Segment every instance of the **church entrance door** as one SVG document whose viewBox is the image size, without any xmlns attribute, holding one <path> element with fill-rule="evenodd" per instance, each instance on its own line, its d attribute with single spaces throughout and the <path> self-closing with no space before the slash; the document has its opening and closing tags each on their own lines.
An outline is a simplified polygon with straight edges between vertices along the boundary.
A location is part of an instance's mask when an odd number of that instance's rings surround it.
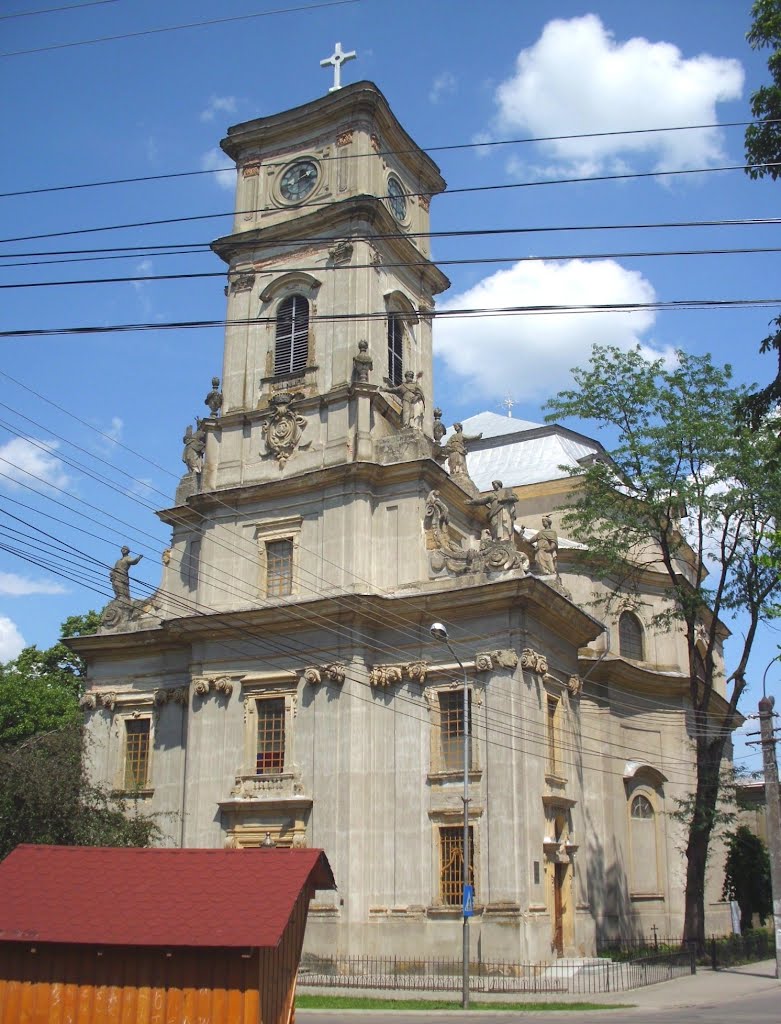
<svg viewBox="0 0 781 1024">
<path fill-rule="evenodd" d="M 557 955 L 564 956 L 564 915 L 566 910 L 565 901 L 565 892 L 566 864 L 556 864 L 554 871 L 554 947 Z"/>
</svg>

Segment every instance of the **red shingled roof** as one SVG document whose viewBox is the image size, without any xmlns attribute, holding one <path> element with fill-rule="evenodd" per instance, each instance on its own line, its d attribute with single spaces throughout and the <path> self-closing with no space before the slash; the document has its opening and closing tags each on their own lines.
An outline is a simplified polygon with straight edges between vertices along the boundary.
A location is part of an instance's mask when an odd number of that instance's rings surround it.
<svg viewBox="0 0 781 1024">
<path fill-rule="evenodd" d="M 277 947 L 299 894 L 304 887 L 331 889 L 336 888 L 328 861 L 321 850 L 257 849 L 231 850 L 110 848 L 19 845 L 0 865 L 0 940 L 115 945 L 189 947 Z"/>
</svg>

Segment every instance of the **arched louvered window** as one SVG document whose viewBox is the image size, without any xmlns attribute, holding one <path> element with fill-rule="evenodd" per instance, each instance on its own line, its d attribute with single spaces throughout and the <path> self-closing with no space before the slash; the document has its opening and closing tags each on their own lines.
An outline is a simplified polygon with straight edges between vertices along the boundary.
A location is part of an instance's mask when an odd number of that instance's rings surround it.
<svg viewBox="0 0 781 1024">
<path fill-rule="evenodd" d="M 619 617 L 619 648 L 621 656 L 638 661 L 644 659 L 643 642 L 643 628 L 638 617 L 631 612 L 625 610 Z"/>
<path fill-rule="evenodd" d="M 309 304 L 306 298 L 297 294 L 289 297 L 280 303 L 277 312 L 274 373 L 278 376 L 301 371 L 306 367 L 308 355 L 309 313 Z"/>
<path fill-rule="evenodd" d="M 393 386 L 401 384 L 403 379 L 403 335 L 404 327 L 402 315 L 395 313 L 390 313 L 388 317 L 388 376 Z"/>
</svg>

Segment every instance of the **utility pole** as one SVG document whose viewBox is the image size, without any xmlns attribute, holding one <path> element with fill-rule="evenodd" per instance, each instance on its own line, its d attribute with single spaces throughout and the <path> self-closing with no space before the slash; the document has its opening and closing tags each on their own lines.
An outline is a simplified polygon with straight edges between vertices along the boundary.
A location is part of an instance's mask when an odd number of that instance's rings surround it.
<svg viewBox="0 0 781 1024">
<path fill-rule="evenodd" d="M 773 724 L 774 697 L 764 696 L 759 703 L 759 713 L 767 811 L 768 839 L 773 905 L 773 920 L 776 948 L 776 978 L 781 980 L 781 805 L 779 801 L 779 781 Z"/>
</svg>

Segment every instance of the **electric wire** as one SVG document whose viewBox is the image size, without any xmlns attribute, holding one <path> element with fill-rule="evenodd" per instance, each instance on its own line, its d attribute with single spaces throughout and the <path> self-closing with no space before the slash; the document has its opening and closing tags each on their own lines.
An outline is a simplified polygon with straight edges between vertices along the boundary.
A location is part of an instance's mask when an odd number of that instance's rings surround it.
<svg viewBox="0 0 781 1024">
<path fill-rule="evenodd" d="M 361 153 L 341 153 L 337 155 L 323 155 L 318 158 L 321 164 L 336 160 L 344 161 L 403 155 L 421 152 L 427 153 L 501 147 L 524 144 L 537 144 L 556 141 L 568 141 L 623 136 L 698 130 L 719 129 L 731 127 L 745 127 L 755 124 L 778 124 L 778 119 L 751 120 L 704 124 L 633 129 L 546 136 L 532 136 L 416 147 L 401 149 L 382 149 Z M 0 199 L 65 191 L 167 180 L 189 177 L 220 174 L 235 167 L 226 167 L 173 172 L 151 175 L 144 175 L 24 189 L 0 193 Z M 289 159 L 282 161 L 264 161 L 265 167 L 276 167 L 285 166 Z M 116 0 L 103 0 L 103 2 L 116 2 Z M 765 166 L 760 164 L 750 166 Z"/>
<path fill-rule="evenodd" d="M 361 0 L 323 0 L 317 3 L 293 7 L 280 8 L 253 14 L 239 15 L 177 25 L 155 28 L 64 43 L 59 43 L 23 50 L 0 52 L 0 58 L 16 57 L 101 43 L 160 34 L 190 29 L 244 21 L 283 14 L 304 12 L 312 10 L 349 5 L 361 2 Z"/>
<path fill-rule="evenodd" d="M 503 263 L 554 263 L 575 260 L 624 259 L 645 259 L 661 256 L 735 256 L 764 255 L 781 252 L 781 246 L 755 246 L 743 249 L 684 249 L 629 252 L 575 253 L 540 256 L 487 256 L 458 259 L 436 259 L 437 266 L 474 266 Z M 185 273 L 163 273 L 129 274 L 116 278 L 94 278 L 52 281 L 30 281 L 0 284 L 2 290 L 33 288 L 52 288 L 89 285 L 115 285 L 135 282 L 176 281 L 188 281 L 212 278 L 237 278 L 245 271 L 238 269 L 192 271 Z M 347 263 L 326 267 L 319 265 L 295 267 L 298 272 L 328 272 L 332 273 L 374 269 L 373 263 Z M 406 269 L 419 266 L 430 266 L 432 261 L 425 259 L 382 263 L 386 269 Z M 51 263 L 80 263 L 88 261 L 76 259 L 0 264 L 0 268 L 11 266 L 47 266 Z M 282 273 L 288 270 L 287 266 L 263 266 L 263 273 Z M 130 256 L 98 256 L 91 259 L 138 259 Z M 191 255 L 188 253 L 162 253 L 158 255 Z"/>
<path fill-rule="evenodd" d="M 0 21 L 43 15 L 51 13 L 65 12 L 77 10 L 83 8 L 116 3 L 120 0 L 85 0 L 85 2 L 76 3 L 64 6 L 54 7 L 29 11 L 0 14 Z"/>
</svg>

